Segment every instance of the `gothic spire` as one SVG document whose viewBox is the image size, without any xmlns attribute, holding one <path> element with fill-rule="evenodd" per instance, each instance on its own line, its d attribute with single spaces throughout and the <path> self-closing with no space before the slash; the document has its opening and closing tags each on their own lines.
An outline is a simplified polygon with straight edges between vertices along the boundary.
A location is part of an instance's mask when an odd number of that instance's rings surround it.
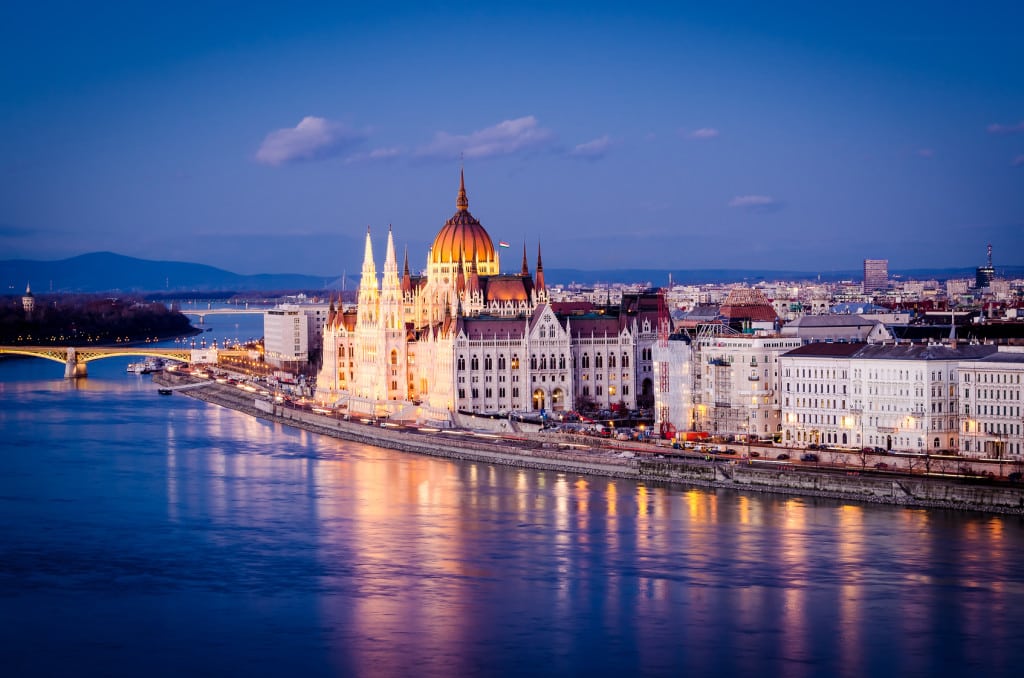
<svg viewBox="0 0 1024 678">
<path fill-rule="evenodd" d="M 529 272 L 527 256 L 527 250 L 525 241 L 524 240 L 523 249 L 522 266 L 520 275 L 527 277 L 530 275 Z"/>
<path fill-rule="evenodd" d="M 536 271 L 536 281 L 535 286 L 538 291 L 546 291 L 544 278 L 540 243 L 538 243 L 538 253 Z"/>
<path fill-rule="evenodd" d="M 460 167 L 460 186 L 456 204 L 458 211 L 468 211 L 468 199 L 465 188 L 464 177 L 464 170 Z"/>
</svg>

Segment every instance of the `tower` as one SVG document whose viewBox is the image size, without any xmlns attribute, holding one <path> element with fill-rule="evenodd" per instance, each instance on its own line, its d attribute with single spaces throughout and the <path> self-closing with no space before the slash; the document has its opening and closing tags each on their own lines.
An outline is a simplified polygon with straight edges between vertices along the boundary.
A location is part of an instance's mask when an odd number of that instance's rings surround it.
<svg viewBox="0 0 1024 678">
<path fill-rule="evenodd" d="M 35 300 L 30 287 L 30 283 L 27 283 L 25 293 L 22 298 L 22 306 L 26 316 L 30 317 L 34 310 Z"/>
<path fill-rule="evenodd" d="M 864 269 L 863 293 L 868 294 L 879 291 L 885 291 L 888 287 L 888 260 L 878 259 L 865 259 L 863 263 Z"/>
</svg>

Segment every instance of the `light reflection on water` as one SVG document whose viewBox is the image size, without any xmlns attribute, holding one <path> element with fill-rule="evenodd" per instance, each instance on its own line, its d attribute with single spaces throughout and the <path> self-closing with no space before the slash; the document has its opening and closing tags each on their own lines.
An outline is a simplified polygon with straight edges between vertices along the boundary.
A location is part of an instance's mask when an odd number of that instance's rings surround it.
<svg viewBox="0 0 1024 678">
<path fill-rule="evenodd" d="M 1021 519 L 682 488 L 418 457 L 312 436 L 178 396 L 160 398 L 149 382 L 91 365 L 92 378 L 74 388 L 31 361 L 0 364 L 0 612 L 17 622 L 6 635 L 4 651 L 16 673 L 105 673 L 111 675 L 206 673 L 345 675 L 609 674 L 936 675 L 968 670 L 979 675 L 1009 675 L 1024 643 L 1024 537 Z"/>
</svg>

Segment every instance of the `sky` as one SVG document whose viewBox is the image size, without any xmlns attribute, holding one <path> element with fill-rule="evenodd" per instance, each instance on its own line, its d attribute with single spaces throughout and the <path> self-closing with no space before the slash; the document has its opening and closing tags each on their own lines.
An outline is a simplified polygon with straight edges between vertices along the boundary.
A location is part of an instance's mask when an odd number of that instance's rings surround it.
<svg viewBox="0 0 1024 678">
<path fill-rule="evenodd" d="M 416 270 L 424 266 L 431 241 L 454 210 L 460 167 L 464 167 L 471 210 L 495 240 L 508 241 L 501 268 L 518 271 L 522 245 L 543 247 L 546 268 L 766 269 L 804 271 L 858 270 L 865 258 L 888 258 L 890 270 L 981 265 L 991 242 L 995 266 L 1024 263 L 1024 2 L 604 2 L 290 3 L 53 3 L 44 1 L 0 4 L 0 257 L 53 260 L 95 251 L 208 264 L 240 273 L 356 274 L 368 226 L 381 261 L 388 227 Z"/>
</svg>

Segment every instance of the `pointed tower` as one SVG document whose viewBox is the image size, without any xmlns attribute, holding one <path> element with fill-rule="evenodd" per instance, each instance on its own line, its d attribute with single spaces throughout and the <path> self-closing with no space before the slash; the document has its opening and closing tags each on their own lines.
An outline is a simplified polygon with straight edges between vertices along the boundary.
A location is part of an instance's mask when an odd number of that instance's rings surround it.
<svg viewBox="0 0 1024 678">
<path fill-rule="evenodd" d="M 378 314 L 379 291 L 376 268 L 374 260 L 370 230 L 368 225 L 364 248 L 364 257 L 358 295 L 358 321 L 360 325 L 376 325 Z"/>
<path fill-rule="evenodd" d="M 22 303 L 23 309 L 27 316 L 31 316 L 34 309 L 34 303 L 35 305 L 34 297 L 31 291 L 30 283 L 27 283 L 25 293 L 22 298 Z"/>
<path fill-rule="evenodd" d="M 536 268 L 535 287 L 535 295 L 537 303 L 548 303 L 550 298 L 545 283 L 540 245 L 538 242 L 538 255 Z"/>
<path fill-rule="evenodd" d="M 460 185 L 456 202 L 457 212 L 463 212 L 468 211 L 468 199 L 465 187 L 464 176 L 464 169 L 460 168 Z"/>
<path fill-rule="evenodd" d="M 529 277 L 530 275 L 528 265 L 527 252 L 527 248 L 524 240 L 523 248 L 522 265 L 520 275 L 524 277 Z"/>
<path fill-rule="evenodd" d="M 394 247 L 392 230 L 389 224 L 381 290 L 380 305 L 385 330 L 394 330 L 400 328 L 403 324 L 401 281 L 398 274 L 397 259 Z"/>
<path fill-rule="evenodd" d="M 408 295 L 412 293 L 412 285 L 408 255 L 408 247 L 406 247 L 404 253 L 404 259 L 402 281 L 401 287 L 403 294 Z"/>
</svg>

